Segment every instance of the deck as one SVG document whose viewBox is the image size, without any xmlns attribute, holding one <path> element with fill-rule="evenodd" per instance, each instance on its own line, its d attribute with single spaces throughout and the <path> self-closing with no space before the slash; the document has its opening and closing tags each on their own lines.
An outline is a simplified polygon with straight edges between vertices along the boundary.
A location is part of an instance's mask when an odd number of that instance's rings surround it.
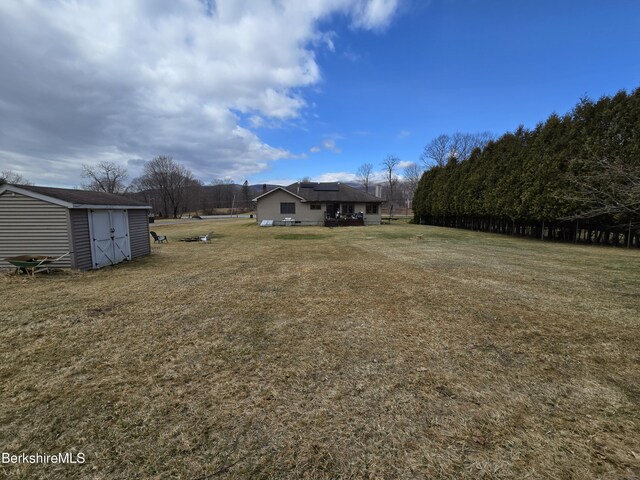
<svg viewBox="0 0 640 480">
<path fill-rule="evenodd" d="M 332 227 L 355 226 L 365 226 L 364 219 L 358 219 L 352 218 L 354 219 L 341 218 L 339 219 L 331 218 L 329 219 L 325 219 L 324 224 L 325 227 Z"/>
</svg>

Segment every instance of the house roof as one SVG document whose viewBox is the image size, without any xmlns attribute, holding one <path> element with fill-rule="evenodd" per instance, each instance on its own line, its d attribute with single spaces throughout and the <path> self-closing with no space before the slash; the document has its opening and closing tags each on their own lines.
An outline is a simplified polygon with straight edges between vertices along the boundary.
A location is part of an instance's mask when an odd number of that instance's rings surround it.
<svg viewBox="0 0 640 480">
<path fill-rule="evenodd" d="M 25 185 L 17 185 L 5 184 L 0 187 L 0 194 L 6 191 L 18 193 L 70 208 L 95 208 L 100 209 L 116 207 L 121 208 L 150 209 L 151 207 L 146 204 L 121 195 L 113 194 L 109 193 L 70 189 Z"/>
<path fill-rule="evenodd" d="M 287 190 L 286 187 L 278 186 L 261 195 L 260 195 L 252 200 L 252 201 L 256 201 L 263 197 L 264 197 L 279 190 L 296 197 L 302 201 L 305 201 L 305 199 L 299 195 L 296 194 L 291 191 Z"/>
<path fill-rule="evenodd" d="M 321 203 L 325 202 L 372 203 L 384 203 L 384 200 L 375 196 L 341 182 L 297 182 L 285 187 L 277 187 L 253 200 L 257 200 L 279 189 L 291 194 L 299 198 L 305 202 L 314 202 Z"/>
</svg>

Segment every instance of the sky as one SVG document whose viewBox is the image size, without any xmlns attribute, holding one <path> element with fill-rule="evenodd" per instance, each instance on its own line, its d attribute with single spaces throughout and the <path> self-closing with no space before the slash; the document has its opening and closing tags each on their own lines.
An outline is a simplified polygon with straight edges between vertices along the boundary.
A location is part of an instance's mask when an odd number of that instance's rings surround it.
<svg viewBox="0 0 640 480">
<path fill-rule="evenodd" d="M 521 125 L 532 128 L 553 113 L 566 114 L 585 95 L 593 99 L 640 87 L 640 2 L 633 0 L 429 0 L 26 0 L 0 2 L 0 159 L 0 171 L 12 170 L 39 186 L 80 187 L 82 166 L 109 160 L 127 168 L 129 180 L 141 174 L 143 163 L 158 155 L 170 155 L 206 184 L 225 177 L 236 182 L 287 184 L 307 177 L 317 181 L 352 181 L 360 164 L 371 163 L 377 171 L 386 157 L 395 154 L 405 166 L 419 160 L 426 143 L 440 134 L 486 132 L 500 135 Z"/>
</svg>

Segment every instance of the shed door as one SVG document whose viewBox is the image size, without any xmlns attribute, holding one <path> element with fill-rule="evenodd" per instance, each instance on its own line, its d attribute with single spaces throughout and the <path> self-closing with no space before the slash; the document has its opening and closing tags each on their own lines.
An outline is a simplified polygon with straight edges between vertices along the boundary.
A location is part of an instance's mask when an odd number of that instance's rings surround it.
<svg viewBox="0 0 640 480">
<path fill-rule="evenodd" d="M 91 210 L 89 213 L 89 219 L 93 265 L 94 268 L 100 268 L 108 265 L 112 265 L 131 258 L 129 237 L 128 232 L 128 219 L 126 210 Z"/>
<path fill-rule="evenodd" d="M 119 263 L 125 260 L 130 260 L 131 258 L 130 245 L 128 231 L 128 216 L 126 210 L 117 210 L 115 211 L 110 211 L 111 215 L 111 225 L 113 238 L 114 256 L 114 263 Z"/>
</svg>

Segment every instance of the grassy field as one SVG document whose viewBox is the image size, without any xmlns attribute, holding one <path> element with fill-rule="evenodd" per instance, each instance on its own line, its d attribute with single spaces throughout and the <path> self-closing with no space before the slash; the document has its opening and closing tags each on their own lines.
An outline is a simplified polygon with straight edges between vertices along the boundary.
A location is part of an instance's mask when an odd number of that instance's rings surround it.
<svg viewBox="0 0 640 480">
<path fill-rule="evenodd" d="M 14 453 L 84 452 L 87 459 L 84 465 L 1 465 L 0 478 L 187 479 L 224 478 L 455 478 L 640 479 L 640 251 L 556 244 L 477 233 L 404 224 L 334 229 L 308 227 L 260 228 L 244 219 L 153 226 L 155 230 L 170 237 L 169 245 L 154 246 L 152 256 L 93 272 L 40 275 L 35 278 L 1 275 L 0 386 L 0 451 Z M 211 244 L 177 242 L 178 237 L 215 232 Z"/>
</svg>

